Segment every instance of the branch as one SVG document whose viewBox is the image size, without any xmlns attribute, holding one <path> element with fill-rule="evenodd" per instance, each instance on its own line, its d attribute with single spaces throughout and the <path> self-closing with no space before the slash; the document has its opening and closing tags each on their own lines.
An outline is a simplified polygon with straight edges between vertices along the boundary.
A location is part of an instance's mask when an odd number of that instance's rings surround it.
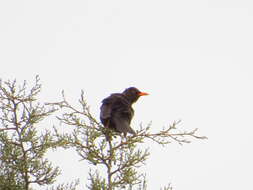
<svg viewBox="0 0 253 190">
<path fill-rule="evenodd" d="M 184 132 L 178 131 L 177 126 L 181 121 L 180 119 L 179 121 L 175 121 L 172 125 L 170 125 L 168 129 L 164 129 L 157 133 L 149 133 L 150 127 L 151 126 L 149 126 L 145 128 L 141 128 L 141 130 L 137 132 L 137 135 L 131 137 L 134 139 L 139 137 L 146 138 L 147 138 L 159 144 L 163 145 L 171 143 L 171 140 L 173 140 L 177 142 L 181 145 L 184 143 L 190 143 L 191 141 L 185 138 L 190 137 L 198 139 L 207 139 L 207 137 L 203 136 L 196 135 L 197 128 L 189 132 L 185 131 Z M 177 130 L 176 131 L 176 132 L 173 131 Z"/>
</svg>

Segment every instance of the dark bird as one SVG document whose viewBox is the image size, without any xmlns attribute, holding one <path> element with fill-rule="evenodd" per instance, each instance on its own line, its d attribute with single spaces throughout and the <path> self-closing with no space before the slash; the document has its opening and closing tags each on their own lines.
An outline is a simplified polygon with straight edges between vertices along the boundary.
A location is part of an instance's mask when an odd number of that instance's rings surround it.
<svg viewBox="0 0 253 190">
<path fill-rule="evenodd" d="M 101 110 L 100 115 L 100 119 L 105 128 L 108 128 L 120 133 L 123 133 L 125 137 L 127 133 L 136 134 L 136 133 L 130 126 L 130 124 L 134 114 L 134 111 L 132 107 L 132 104 L 136 102 L 140 96 L 147 95 L 148 95 L 148 93 L 142 92 L 138 90 L 138 89 L 134 87 L 131 87 L 124 90 L 123 93 L 115 93 L 106 98 L 102 101 L 102 105 L 100 109 Z M 110 141 L 110 136 L 107 131 L 106 133 L 105 131 L 106 139 Z"/>
</svg>

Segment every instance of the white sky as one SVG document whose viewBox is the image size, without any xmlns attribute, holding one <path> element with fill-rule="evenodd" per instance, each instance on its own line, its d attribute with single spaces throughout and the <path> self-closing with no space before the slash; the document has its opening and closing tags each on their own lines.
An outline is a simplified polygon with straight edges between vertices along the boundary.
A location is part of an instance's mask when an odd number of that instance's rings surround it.
<svg viewBox="0 0 253 190">
<path fill-rule="evenodd" d="M 249 0 L 159 0 L 155 1 L 145 0 L 130 0 L 126 1 L 118 0 L 68 1 L 64 0 L 24 1 L 1 0 L 0 5 L 0 62 L 1 66 L 0 77 L 4 79 L 33 80 L 36 74 L 40 75 L 43 86 L 42 97 L 49 101 L 59 100 L 61 90 L 64 89 L 68 98 L 74 101 L 79 97 L 80 90 L 83 89 L 94 114 L 98 116 L 99 108 L 101 99 L 113 92 L 119 92 L 130 86 L 135 86 L 144 91 L 149 92 L 150 96 L 141 98 L 135 106 L 136 113 L 132 126 L 137 129 L 141 121 L 145 124 L 152 120 L 154 130 L 159 129 L 175 120 L 182 119 L 181 128 L 188 130 L 199 127 L 199 133 L 210 138 L 206 141 L 200 141 L 196 140 L 191 144 L 183 146 L 172 144 L 163 149 L 155 145 L 151 150 L 153 154 L 147 164 L 146 169 L 149 181 L 149 189 L 157 189 L 170 182 L 176 190 L 186 190 L 190 189 L 199 190 L 227 189 L 232 190 L 245 189 L 253 189 L 252 178 L 253 164 L 252 141 L 253 81 L 253 3 Z M 89 168 L 83 163 L 77 163 L 74 153 L 58 151 L 51 159 L 63 168 L 63 175 L 59 178 L 66 181 L 79 176 L 82 181 L 86 180 L 85 175 Z"/>
</svg>

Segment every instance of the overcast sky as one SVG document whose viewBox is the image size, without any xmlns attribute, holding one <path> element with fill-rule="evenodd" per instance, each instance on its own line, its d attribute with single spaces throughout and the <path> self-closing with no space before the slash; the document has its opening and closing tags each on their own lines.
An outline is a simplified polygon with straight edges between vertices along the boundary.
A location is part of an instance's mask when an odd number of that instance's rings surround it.
<svg viewBox="0 0 253 190">
<path fill-rule="evenodd" d="M 252 179 L 253 161 L 252 147 L 253 143 L 253 89 L 253 3 L 249 0 L 158 0 L 154 1 L 148 0 L 106 0 L 76 0 L 71 1 L 61 0 L 26 1 L 22 0 L 0 0 L 0 78 L 4 79 L 33 80 L 38 73 L 43 85 L 42 98 L 48 101 L 59 100 L 62 88 L 71 101 L 76 101 L 82 88 L 94 114 L 98 117 L 101 100 L 113 92 L 120 92 L 130 86 L 137 86 L 140 90 L 149 92 L 151 96 L 143 97 L 134 105 L 136 112 L 131 126 L 137 130 L 140 122 L 146 124 L 152 121 L 154 130 L 158 130 L 179 119 L 183 121 L 179 127 L 186 130 L 199 128 L 199 134 L 208 136 L 209 140 L 201 141 L 195 139 L 193 143 L 182 146 L 172 144 L 164 148 L 157 146 L 151 147 L 152 154 L 146 168 L 150 190 L 158 189 L 162 186 L 171 183 L 175 190 L 202 190 L 227 189 L 232 190 L 245 189 L 253 189 Z M 78 158 L 71 152 L 60 151 L 50 158 L 63 169 L 63 175 L 59 178 L 66 181 L 79 177 L 84 183 L 88 168 L 84 163 L 77 162 Z"/>
</svg>

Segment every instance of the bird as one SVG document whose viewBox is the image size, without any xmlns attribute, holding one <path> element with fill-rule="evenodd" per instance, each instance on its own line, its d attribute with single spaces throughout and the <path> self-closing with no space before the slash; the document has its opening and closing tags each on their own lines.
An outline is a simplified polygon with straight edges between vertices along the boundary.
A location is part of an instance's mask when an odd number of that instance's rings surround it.
<svg viewBox="0 0 253 190">
<path fill-rule="evenodd" d="M 100 119 L 105 128 L 108 128 L 119 133 L 123 133 L 126 138 L 127 133 L 132 133 L 130 134 L 136 135 L 136 133 L 130 126 L 131 121 L 134 115 L 134 111 L 132 107 L 132 104 L 136 102 L 139 98 L 141 96 L 149 95 L 148 93 L 144 92 L 142 92 L 135 87 L 130 87 L 126 89 L 121 93 L 114 93 L 112 94 L 108 97 L 102 100 L 102 104 L 100 108 Z M 110 142 L 111 138 L 108 132 L 109 131 L 105 132 L 106 140 Z"/>
</svg>

